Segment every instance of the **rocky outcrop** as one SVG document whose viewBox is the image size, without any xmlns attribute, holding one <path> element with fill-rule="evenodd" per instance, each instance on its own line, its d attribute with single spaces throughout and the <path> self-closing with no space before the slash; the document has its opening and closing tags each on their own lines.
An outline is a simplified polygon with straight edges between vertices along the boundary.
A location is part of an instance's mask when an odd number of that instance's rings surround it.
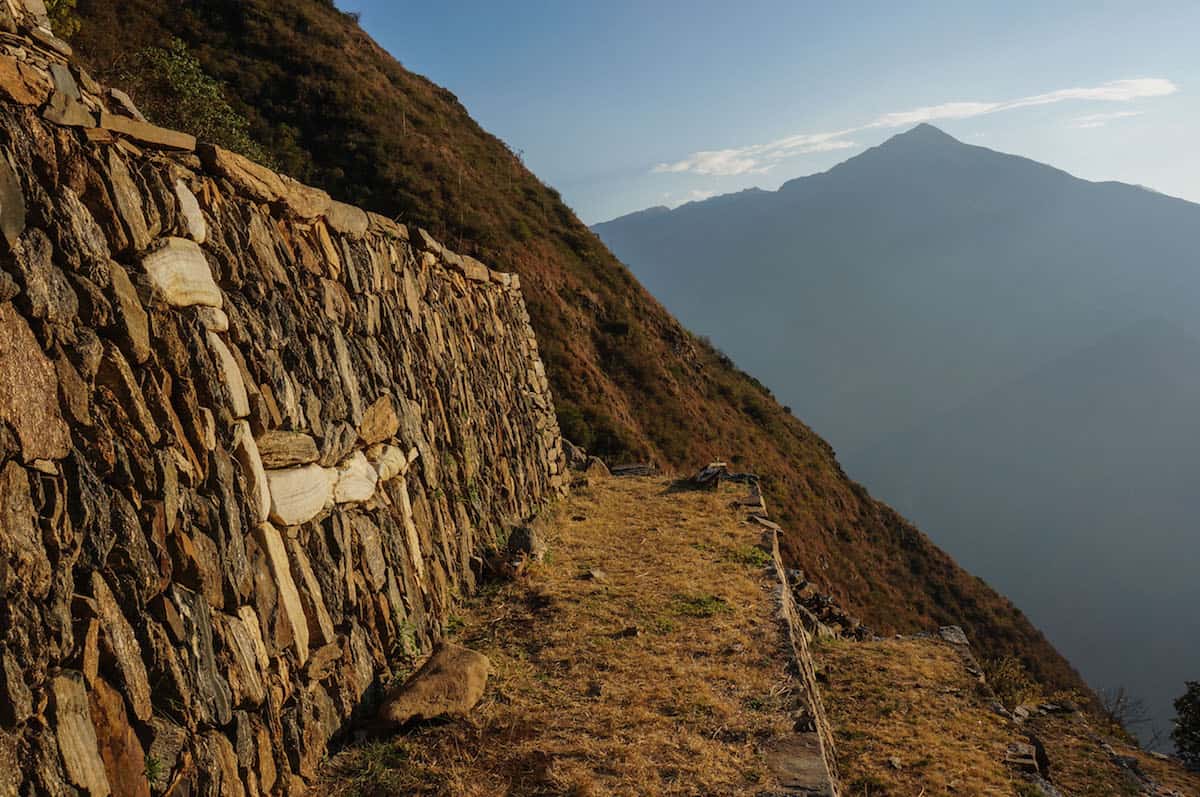
<svg viewBox="0 0 1200 797">
<path fill-rule="evenodd" d="M 563 458 L 553 406 L 516 279 L 452 252 L 426 234 L 349 206 L 241 158 L 144 123 L 124 96 L 105 92 L 66 59 L 70 49 L 51 36 L 38 2 L 2 1 L 0 27 L 24 34 L 0 36 L 0 771 L 0 795 L 148 794 L 247 795 L 293 793 L 313 774 L 330 738 L 358 719 L 372 716 L 403 655 L 433 648 L 456 597 L 472 591 L 481 552 L 564 487 Z"/>
</svg>

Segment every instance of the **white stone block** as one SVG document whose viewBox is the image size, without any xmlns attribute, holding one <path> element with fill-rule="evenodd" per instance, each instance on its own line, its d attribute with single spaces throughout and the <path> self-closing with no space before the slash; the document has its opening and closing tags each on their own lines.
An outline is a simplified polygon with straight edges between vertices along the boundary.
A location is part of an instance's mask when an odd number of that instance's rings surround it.
<svg viewBox="0 0 1200 797">
<path fill-rule="evenodd" d="M 368 458 L 376 471 L 380 481 L 386 481 L 407 472 L 409 464 L 409 460 L 406 454 L 397 446 L 380 444 L 372 447 L 368 452 Z"/>
<path fill-rule="evenodd" d="M 175 194 L 179 203 L 180 210 L 190 237 L 198 244 L 203 244 L 207 237 L 207 225 L 197 200 L 195 196 L 182 179 L 177 179 L 174 186 Z"/>
<path fill-rule="evenodd" d="M 198 318 L 208 331 L 218 333 L 228 332 L 229 328 L 229 319 L 225 312 L 219 308 L 204 306 L 197 307 Z"/>
<path fill-rule="evenodd" d="M 210 346 L 217 358 L 218 364 L 229 393 L 231 402 L 231 411 L 235 418 L 243 418 L 248 416 L 250 412 L 248 396 L 239 366 L 225 342 L 215 333 L 208 331 L 207 335 Z"/>
<path fill-rule="evenodd" d="M 222 293 L 213 278 L 211 270 L 198 243 L 187 239 L 171 237 L 143 257 L 142 265 L 157 291 L 167 303 L 177 307 L 201 305 L 221 308 L 223 301 Z"/>
<path fill-rule="evenodd" d="M 357 451 L 340 464 L 337 470 L 337 481 L 334 491 L 334 500 L 338 503 L 363 502 L 369 500 L 374 494 L 379 476 L 363 452 Z"/>
<path fill-rule="evenodd" d="M 249 422 L 240 421 L 235 425 L 234 436 L 235 457 L 241 465 L 246 477 L 252 505 L 255 511 L 255 521 L 259 523 L 267 520 L 271 506 L 271 493 L 258 448 L 254 439 Z"/>
<path fill-rule="evenodd" d="M 336 471 L 315 465 L 266 471 L 271 497 L 270 517 L 273 522 L 288 526 L 299 525 L 312 519 L 333 503 L 333 489 L 337 479 Z"/>
</svg>

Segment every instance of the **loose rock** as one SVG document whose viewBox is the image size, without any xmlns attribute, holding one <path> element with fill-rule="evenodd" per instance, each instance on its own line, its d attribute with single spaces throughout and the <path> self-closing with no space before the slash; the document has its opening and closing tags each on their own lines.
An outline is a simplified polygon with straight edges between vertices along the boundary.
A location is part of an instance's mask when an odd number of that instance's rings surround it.
<svg viewBox="0 0 1200 797">
<path fill-rule="evenodd" d="M 89 708 L 87 694 L 82 675 L 67 671 L 54 678 L 51 685 L 56 733 L 59 750 L 66 773 L 72 784 L 84 790 L 93 797 L 107 797 L 111 791 L 104 764 L 99 754 L 96 735 Z"/>
<path fill-rule="evenodd" d="M 192 151 L 196 148 L 196 138 L 191 135 L 158 127 L 137 119 L 101 112 L 98 125 L 103 128 L 129 137 L 143 144 L 175 150 Z"/>
<path fill-rule="evenodd" d="M 289 625 L 298 661 L 302 666 L 308 658 L 309 638 L 309 630 L 298 591 L 291 574 L 286 550 L 279 532 L 269 523 L 262 523 L 257 528 L 256 537 L 266 556 L 273 580 L 280 599 L 280 607 L 284 620 Z"/>
<path fill-rule="evenodd" d="M 250 414 L 250 404 L 244 381 L 237 361 L 220 335 L 212 332 L 207 332 L 207 339 L 220 367 L 223 379 L 230 402 L 229 408 L 234 418 L 244 418 Z"/>
<path fill-rule="evenodd" d="M 245 475 L 255 511 L 255 522 L 261 523 L 267 520 L 271 507 L 271 492 L 264 466 L 249 424 L 243 420 L 235 424 L 234 437 L 235 456 L 242 467 Z"/>
<path fill-rule="evenodd" d="M 378 715 L 380 722 L 387 727 L 398 727 L 416 720 L 427 720 L 450 715 L 467 715 L 483 697 L 491 664 L 485 655 L 451 643 L 442 643 L 424 665 L 406 682 L 389 693 L 384 699 Z"/>
<path fill-rule="evenodd" d="M 198 244 L 204 244 L 207 238 L 207 225 L 197 200 L 195 196 L 182 179 L 176 179 L 174 186 L 174 192 L 190 238 Z"/>
<path fill-rule="evenodd" d="M 360 425 L 359 434 L 362 441 L 368 445 L 382 442 L 394 436 L 399 428 L 399 422 L 393 402 L 390 396 L 382 396 L 365 411 Z"/>
</svg>

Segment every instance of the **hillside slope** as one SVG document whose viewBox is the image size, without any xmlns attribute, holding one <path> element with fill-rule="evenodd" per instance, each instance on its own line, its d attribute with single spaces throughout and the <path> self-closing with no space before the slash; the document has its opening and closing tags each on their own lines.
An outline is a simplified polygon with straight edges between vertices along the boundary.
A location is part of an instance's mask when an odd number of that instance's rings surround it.
<svg viewBox="0 0 1200 797">
<path fill-rule="evenodd" d="M 1008 601 L 959 567 L 921 533 L 844 476 L 830 447 L 723 356 L 685 330 L 650 296 L 550 188 L 538 182 L 503 143 L 481 129 L 451 93 L 402 68 L 347 17 L 321 0 L 130 0 L 118 7 L 100 0 L 79 0 L 84 26 L 73 42 L 100 76 L 115 77 L 128 53 L 181 36 L 210 73 L 222 79 L 279 166 L 341 198 L 428 228 L 455 249 L 476 255 L 496 268 L 519 272 L 566 436 L 612 458 L 650 456 L 668 465 L 688 466 L 733 452 L 751 452 L 737 465 L 763 473 L 774 512 L 791 532 L 788 553 L 847 608 L 884 633 L 959 622 L 989 655 L 1019 654 L 1044 681 L 1057 687 L 1086 688 L 1069 664 Z"/>
</svg>

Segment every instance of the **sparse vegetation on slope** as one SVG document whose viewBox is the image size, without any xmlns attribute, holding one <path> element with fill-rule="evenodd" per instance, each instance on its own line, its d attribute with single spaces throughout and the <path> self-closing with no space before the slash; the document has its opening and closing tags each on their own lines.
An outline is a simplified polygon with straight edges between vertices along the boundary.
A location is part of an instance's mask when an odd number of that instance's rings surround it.
<svg viewBox="0 0 1200 797">
<path fill-rule="evenodd" d="M 896 639 L 874 642 L 824 641 L 813 651 L 819 666 L 827 668 L 826 708 L 833 726 L 840 766 L 848 795 L 855 797 L 931 794 L 1016 795 L 1018 781 L 1003 763 L 1008 744 L 1019 739 L 1003 719 L 991 710 L 978 691 L 978 684 L 964 668 L 958 653 L 949 644 L 923 639 Z"/>
<path fill-rule="evenodd" d="M 274 165 L 272 157 L 248 134 L 249 121 L 232 107 L 221 84 L 207 73 L 182 40 L 173 38 L 162 46 L 149 46 L 137 51 L 120 67 L 116 76 L 120 84 L 139 98 L 142 111 L 161 125 L 176 129 L 187 128 L 200 139 L 230 149 L 269 166 Z"/>
<path fill-rule="evenodd" d="M 1072 797 L 1113 797 L 1117 795 L 1200 795 L 1200 777 L 1186 772 L 1178 761 L 1137 749 L 1121 729 L 1101 718 L 1080 713 L 1070 696 L 1052 696 L 1048 703 L 1028 691 L 1009 718 L 991 704 L 997 699 L 1012 699 L 1011 685 L 1026 683 L 1012 661 L 985 668 L 1000 681 L 981 683 L 953 646 L 935 638 L 907 638 L 859 642 L 826 639 L 813 652 L 826 677 L 823 698 L 834 732 L 841 771 L 848 797 L 916 797 L 951 794 L 1029 797 L 1050 793 L 1037 784 L 1048 782 L 1058 793 Z"/>
<path fill-rule="evenodd" d="M 910 630 L 951 623 L 962 624 L 988 657 L 1017 654 L 1039 678 L 1058 688 L 1083 687 L 1072 668 L 1009 602 L 956 565 L 925 536 L 844 476 L 829 446 L 776 402 L 766 389 L 706 343 L 684 330 L 579 221 L 554 190 L 540 183 L 505 144 L 482 130 L 450 92 L 402 68 L 346 15 L 321 0 L 132 0 L 118 5 L 104 0 L 78 0 L 84 26 L 73 41 L 100 77 L 112 78 L 127 64 L 127 54 L 181 37 L 207 73 L 223 83 L 232 107 L 250 121 L 250 133 L 282 169 L 340 198 L 427 228 L 457 250 L 475 255 L 497 268 L 519 272 L 566 434 L 610 459 L 650 457 L 683 468 L 742 451 L 733 464 L 762 473 L 773 513 L 789 531 L 786 553 L 846 607 L 879 631 Z"/>
</svg>

